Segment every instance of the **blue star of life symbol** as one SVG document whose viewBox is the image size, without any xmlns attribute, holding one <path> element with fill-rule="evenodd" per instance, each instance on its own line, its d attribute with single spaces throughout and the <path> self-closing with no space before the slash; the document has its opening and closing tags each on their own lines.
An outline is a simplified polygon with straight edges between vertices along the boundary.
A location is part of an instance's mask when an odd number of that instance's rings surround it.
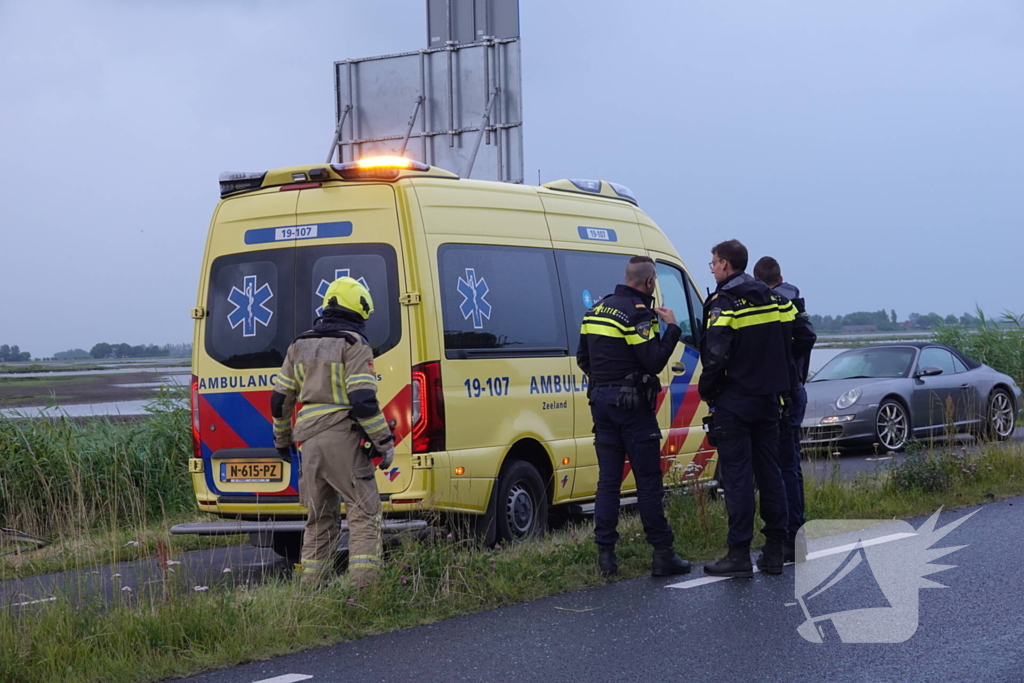
<svg viewBox="0 0 1024 683">
<path fill-rule="evenodd" d="M 331 282 L 322 279 L 314 295 L 319 304 L 315 312 L 318 317 L 322 315 L 323 306 L 322 305 L 323 299 L 326 294 Z M 351 277 L 349 268 L 335 270 L 334 280 L 344 277 Z M 369 290 L 368 285 L 363 277 L 359 277 L 357 281 Z"/>
<path fill-rule="evenodd" d="M 264 326 L 268 326 L 274 312 L 266 306 L 266 302 L 274 296 L 268 282 L 257 288 L 257 276 L 253 275 L 243 277 L 243 290 L 233 286 L 227 298 L 235 307 L 227 317 L 232 330 L 242 325 L 243 337 L 251 337 L 256 336 L 256 323 L 258 322 Z"/>
<path fill-rule="evenodd" d="M 464 299 L 460 306 L 460 310 L 466 320 L 472 318 L 474 329 L 483 329 L 483 318 L 490 319 L 492 308 L 485 298 L 490 290 L 484 279 L 477 279 L 474 268 L 465 268 L 466 278 L 459 277 L 457 289 Z"/>
</svg>

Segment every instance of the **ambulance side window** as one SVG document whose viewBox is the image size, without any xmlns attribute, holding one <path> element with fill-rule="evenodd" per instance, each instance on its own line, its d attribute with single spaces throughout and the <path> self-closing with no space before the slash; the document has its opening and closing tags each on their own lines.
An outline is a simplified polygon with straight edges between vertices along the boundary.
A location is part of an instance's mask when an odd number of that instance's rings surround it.
<svg viewBox="0 0 1024 683">
<path fill-rule="evenodd" d="M 658 303 L 673 310 L 682 331 L 681 342 L 695 348 L 699 348 L 700 328 L 702 317 L 702 305 L 690 280 L 681 270 L 674 266 L 664 262 L 657 262 L 658 284 L 663 301 Z"/>
<path fill-rule="evenodd" d="M 566 325 L 569 335 L 569 353 L 574 356 L 578 350 L 581 323 L 585 312 L 602 298 L 614 292 L 615 286 L 621 283 L 630 257 L 629 255 L 563 250 L 555 251 L 561 288 L 563 304 L 566 314 Z"/>
<path fill-rule="evenodd" d="M 447 244 L 437 250 L 446 359 L 493 357 L 533 357 L 566 356 L 568 352 L 566 330 L 553 254 L 550 249 L 477 245 Z"/>
</svg>

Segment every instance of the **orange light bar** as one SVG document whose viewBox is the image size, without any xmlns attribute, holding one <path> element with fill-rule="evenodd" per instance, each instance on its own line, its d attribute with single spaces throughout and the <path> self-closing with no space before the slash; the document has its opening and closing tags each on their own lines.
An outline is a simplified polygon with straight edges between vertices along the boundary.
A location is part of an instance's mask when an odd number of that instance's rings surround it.
<svg viewBox="0 0 1024 683">
<path fill-rule="evenodd" d="M 387 167 L 410 168 L 415 162 L 412 160 L 404 157 L 390 156 L 381 156 L 377 157 L 370 157 L 358 160 L 356 163 L 362 169 Z"/>
<path fill-rule="evenodd" d="M 345 180 L 362 179 L 393 179 L 398 178 L 402 170 L 407 170 L 423 172 L 429 171 L 431 167 L 424 163 L 403 157 L 389 156 L 381 156 L 379 157 L 368 157 L 361 160 L 332 165 L 332 169 Z"/>
</svg>

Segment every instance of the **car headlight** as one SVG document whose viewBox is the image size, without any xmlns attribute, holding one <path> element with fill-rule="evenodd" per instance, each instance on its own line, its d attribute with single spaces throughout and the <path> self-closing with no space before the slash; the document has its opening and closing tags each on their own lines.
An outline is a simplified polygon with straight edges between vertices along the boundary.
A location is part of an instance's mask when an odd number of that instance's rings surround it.
<svg viewBox="0 0 1024 683">
<path fill-rule="evenodd" d="M 854 388 L 840 396 L 836 401 L 836 407 L 841 410 L 849 407 L 858 401 L 862 394 L 861 389 L 857 388 Z"/>
</svg>

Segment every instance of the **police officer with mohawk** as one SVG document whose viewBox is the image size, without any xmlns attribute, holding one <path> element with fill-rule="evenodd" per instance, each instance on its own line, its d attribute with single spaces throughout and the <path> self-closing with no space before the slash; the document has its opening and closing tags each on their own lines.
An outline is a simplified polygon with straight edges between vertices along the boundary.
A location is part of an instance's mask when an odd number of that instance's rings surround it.
<svg viewBox="0 0 1024 683">
<path fill-rule="evenodd" d="M 625 460 L 628 455 L 636 482 L 638 506 L 647 541 L 654 547 L 651 569 L 652 576 L 684 574 L 690 571 L 690 564 L 677 556 L 673 548 L 674 536 L 664 514 L 660 444 L 661 432 L 656 416 L 656 401 L 660 386 L 657 375 L 663 370 L 681 335 L 673 312 L 667 308 L 652 308 L 657 270 L 652 259 L 643 255 L 629 259 L 624 282 L 587 312 L 583 318 L 577 363 L 589 379 L 588 389 L 593 420 L 599 477 L 595 508 L 595 533 L 600 571 L 606 578 L 615 575 L 618 569 L 615 547 L 618 538 L 617 525 Z M 659 316 L 667 324 L 663 334 L 659 334 Z"/>
<path fill-rule="evenodd" d="M 340 535 L 340 497 L 345 501 L 349 529 L 349 576 L 354 583 L 369 584 L 377 578 L 382 552 L 381 532 L 382 510 L 372 460 L 360 445 L 365 437 L 383 457 L 379 469 L 388 469 L 394 459 L 394 438 L 378 403 L 372 350 L 365 336 L 365 322 L 375 309 L 369 291 L 359 281 L 346 276 L 331 283 L 324 297 L 322 315 L 311 330 L 300 335 L 289 348 L 271 399 L 275 444 L 282 459 L 291 463 L 292 442 L 302 442 L 302 468 L 300 478 L 300 502 L 307 510 L 301 565 L 301 583 L 317 587 L 324 584 L 334 566 Z M 297 401 L 303 404 L 292 427 L 292 415 Z"/>
</svg>

